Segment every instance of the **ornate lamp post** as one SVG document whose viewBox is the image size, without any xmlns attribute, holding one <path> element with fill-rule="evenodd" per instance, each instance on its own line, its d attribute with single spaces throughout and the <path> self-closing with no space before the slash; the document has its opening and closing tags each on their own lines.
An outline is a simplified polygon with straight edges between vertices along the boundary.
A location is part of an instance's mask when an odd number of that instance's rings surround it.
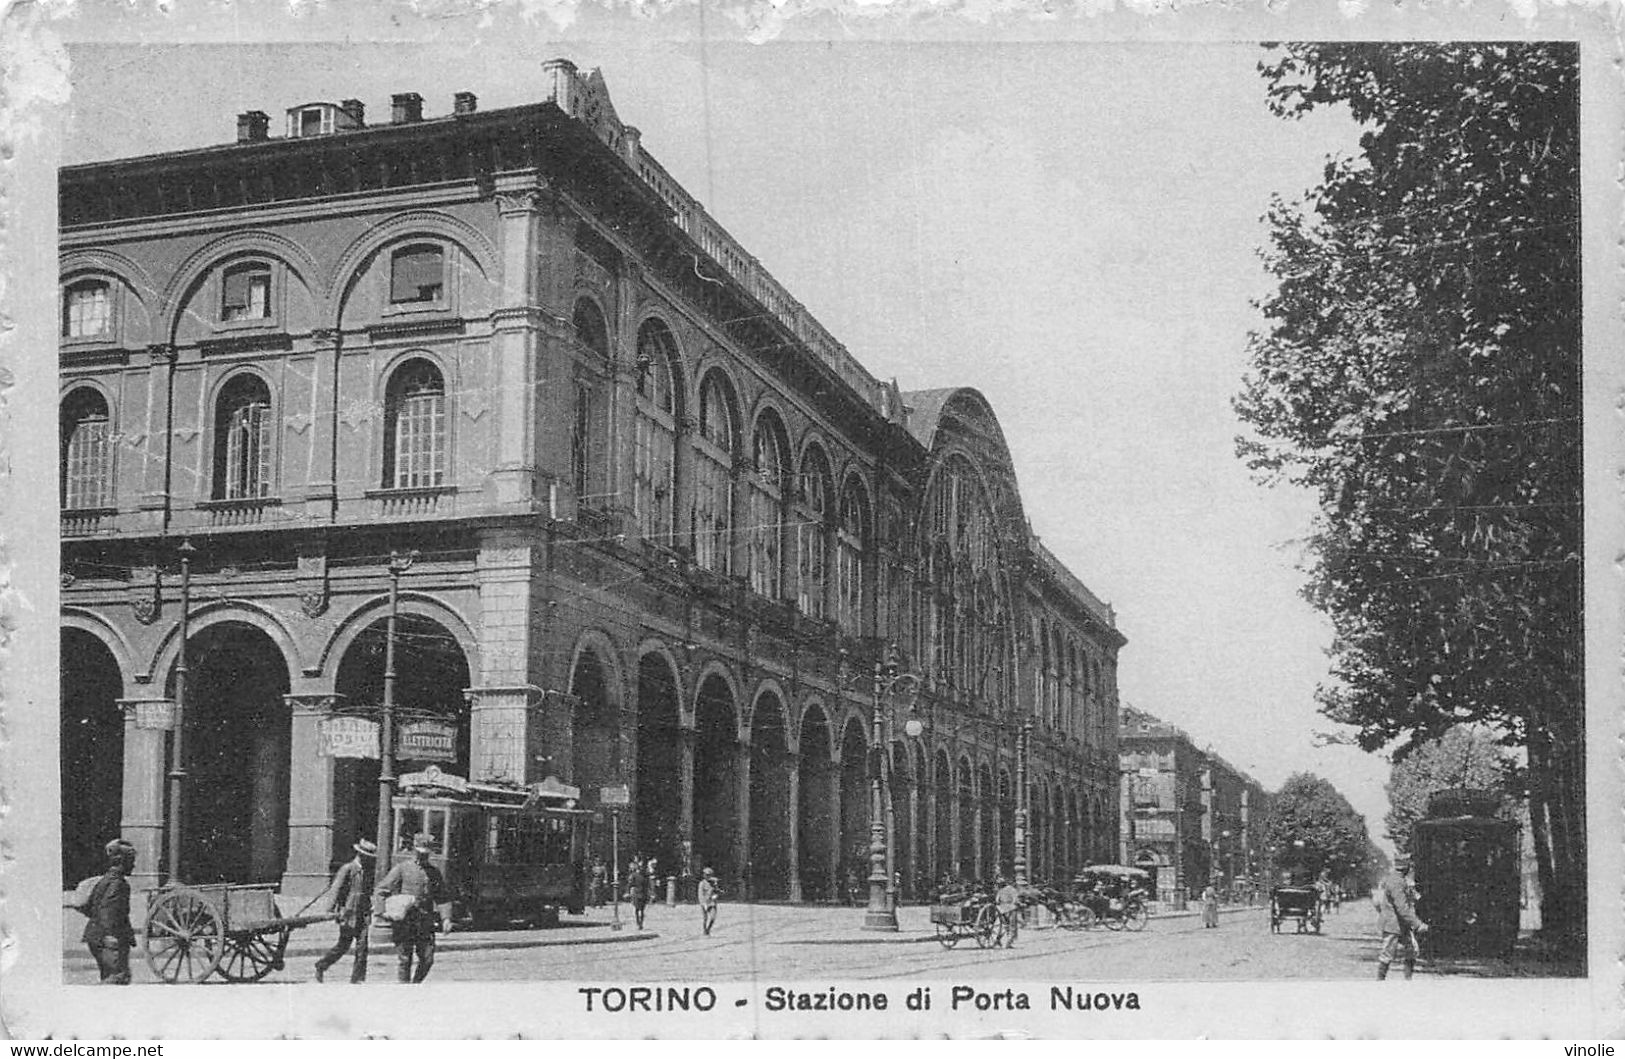
<svg viewBox="0 0 1625 1059">
<path fill-rule="evenodd" d="M 190 564 L 196 550 L 186 538 L 178 547 L 181 569 L 181 600 L 179 620 L 179 640 L 175 674 L 175 703 L 169 780 L 170 810 L 167 871 L 170 884 L 179 884 L 183 828 L 184 784 L 186 777 L 184 751 L 186 686 L 189 668 L 188 661 L 190 594 Z"/>
<path fill-rule="evenodd" d="M 918 674 L 901 672 L 896 644 L 887 646 L 883 659 L 875 663 L 872 694 L 872 740 L 874 764 L 871 770 L 871 803 L 869 897 L 862 929 L 877 931 L 895 931 L 899 929 L 895 909 L 888 896 L 891 887 L 892 831 L 887 822 L 891 797 L 888 781 L 890 751 L 886 739 L 885 704 L 899 686 L 914 688 L 921 681 Z"/>
<path fill-rule="evenodd" d="M 1015 810 L 1013 864 L 1016 886 L 1025 888 L 1029 883 L 1028 829 L 1030 812 L 1028 782 L 1028 759 L 1032 726 L 1031 719 L 1023 720 L 1017 736 L 1016 773 L 1016 806 Z"/>
<path fill-rule="evenodd" d="M 392 807 L 395 779 L 394 729 L 394 698 L 396 678 L 395 657 L 399 603 L 399 578 L 416 562 L 416 551 L 404 553 L 392 551 L 388 566 L 390 579 L 380 731 L 380 767 L 376 832 L 381 868 L 386 868 L 393 858 Z"/>
</svg>

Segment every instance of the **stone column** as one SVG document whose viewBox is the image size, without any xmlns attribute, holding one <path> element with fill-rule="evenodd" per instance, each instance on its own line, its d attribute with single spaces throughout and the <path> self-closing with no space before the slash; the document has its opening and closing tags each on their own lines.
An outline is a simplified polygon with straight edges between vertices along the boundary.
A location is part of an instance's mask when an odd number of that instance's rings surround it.
<svg viewBox="0 0 1625 1059">
<path fill-rule="evenodd" d="M 283 697 L 291 713 L 290 777 L 288 835 L 288 852 L 281 885 L 282 892 L 302 904 L 326 887 L 335 849 L 334 759 L 325 754 L 320 742 L 320 725 L 346 697 L 324 692 L 311 694 L 290 694 Z"/>
<path fill-rule="evenodd" d="M 907 808 L 909 825 L 908 850 L 908 862 L 912 878 L 903 879 L 905 891 L 913 900 L 920 900 L 924 895 L 918 893 L 918 881 L 921 871 L 920 854 L 921 844 L 919 838 L 920 822 L 919 801 L 919 781 L 909 783 L 907 794 L 908 802 Z"/>
<path fill-rule="evenodd" d="M 984 879 L 989 878 L 983 858 L 983 835 L 984 809 L 980 799 L 974 803 L 973 812 L 973 825 L 975 836 L 973 863 L 977 879 Z"/>
<path fill-rule="evenodd" d="M 961 827 L 962 801 L 956 789 L 951 795 L 949 808 L 950 822 L 949 832 L 950 852 L 949 860 L 952 872 L 956 879 L 963 879 L 963 852 L 960 847 L 962 835 Z"/>
<path fill-rule="evenodd" d="M 799 751 L 790 751 L 784 761 L 787 774 L 787 813 L 789 825 L 788 846 L 788 899 L 793 902 L 800 902 L 804 899 L 800 872 L 799 817 Z"/>
<path fill-rule="evenodd" d="M 138 728 L 135 723 L 137 704 L 142 702 L 174 702 L 157 696 L 150 699 L 128 699 L 117 702 L 125 714 L 121 834 L 136 847 L 136 870 L 129 879 L 134 890 L 153 888 L 159 885 L 166 867 L 165 822 L 165 782 L 167 762 L 167 731 Z"/>
<path fill-rule="evenodd" d="M 539 707 L 546 708 L 542 689 L 527 684 L 514 686 L 476 686 L 465 690 L 465 697 L 470 706 L 471 778 L 482 781 L 503 781 L 522 784 L 532 781 L 530 763 L 534 756 L 533 746 L 540 744 L 539 727 L 531 724 L 532 711 Z M 542 768 L 543 773 L 555 773 L 556 769 Z"/>
<path fill-rule="evenodd" d="M 924 806 L 923 841 L 922 845 L 924 860 L 916 869 L 917 875 L 922 868 L 930 886 L 934 890 L 938 879 L 937 854 L 936 785 L 931 777 L 931 769 L 928 765 L 926 776 L 918 786 L 916 802 L 920 801 L 923 795 Z"/>
<path fill-rule="evenodd" d="M 842 868 L 843 850 L 841 846 L 844 807 L 841 791 L 842 771 L 837 760 L 828 778 L 831 834 L 828 869 L 831 888 L 837 903 L 841 900 L 845 884 L 845 874 Z"/>
<path fill-rule="evenodd" d="M 680 854 L 685 862 L 692 857 L 694 834 L 694 815 L 695 731 L 691 728 L 679 727 L 680 750 L 679 765 L 680 801 L 679 826 Z M 679 874 L 684 867 L 692 868 L 691 864 L 681 863 L 676 867 Z"/>
<path fill-rule="evenodd" d="M 735 862 L 733 866 L 735 875 L 735 893 L 745 894 L 750 876 L 750 865 L 752 860 L 750 786 L 752 768 L 750 744 L 742 741 L 736 745 L 736 778 L 737 832 L 735 844 Z"/>
</svg>

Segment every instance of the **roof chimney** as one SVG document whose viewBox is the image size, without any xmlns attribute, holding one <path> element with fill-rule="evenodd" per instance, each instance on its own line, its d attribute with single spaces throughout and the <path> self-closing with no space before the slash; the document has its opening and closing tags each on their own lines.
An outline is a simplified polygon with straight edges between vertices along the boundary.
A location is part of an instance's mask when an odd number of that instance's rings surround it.
<svg viewBox="0 0 1625 1059">
<path fill-rule="evenodd" d="M 460 115 L 473 114 L 477 108 L 477 96 L 471 92 L 464 91 L 455 93 L 453 114 Z"/>
<path fill-rule="evenodd" d="M 355 127 L 360 127 L 364 125 L 365 107 L 363 102 L 358 99 L 344 99 L 340 105 L 340 109 L 350 116 Z"/>
<path fill-rule="evenodd" d="M 268 114 L 256 110 L 239 114 L 237 120 L 237 142 L 261 141 L 266 140 L 268 136 Z"/>
<path fill-rule="evenodd" d="M 422 97 L 417 93 L 409 93 L 393 94 L 391 98 L 392 105 L 391 122 L 395 124 L 417 122 L 422 120 Z"/>
</svg>

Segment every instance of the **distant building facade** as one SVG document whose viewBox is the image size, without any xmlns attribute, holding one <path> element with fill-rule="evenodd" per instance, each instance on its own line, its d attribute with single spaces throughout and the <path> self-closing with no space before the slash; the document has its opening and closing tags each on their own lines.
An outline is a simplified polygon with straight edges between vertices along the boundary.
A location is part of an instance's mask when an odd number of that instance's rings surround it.
<svg viewBox="0 0 1625 1059">
<path fill-rule="evenodd" d="M 922 687 L 883 704 L 897 867 L 906 898 L 941 876 L 989 875 L 1013 863 L 1018 733 L 1029 723 L 1030 860 L 1035 878 L 1059 875 L 1117 850 L 1116 616 L 1031 536 L 1000 423 L 982 395 L 965 387 L 906 393 L 873 377 L 671 178 L 615 113 L 602 79 L 555 60 L 538 70 L 538 104 L 485 112 L 460 92 L 449 115 L 428 119 L 416 94 L 394 96 L 388 123 L 370 124 L 359 100 L 292 106 L 278 138 L 261 111 L 239 116 L 236 144 L 65 168 L 60 175 L 63 872 L 69 882 L 93 872 L 104 839 L 119 832 L 138 844 L 142 885 L 159 880 L 169 816 L 166 787 L 181 621 L 177 545 L 193 545 L 184 725 L 187 808 L 180 846 L 187 881 L 275 882 L 291 893 L 313 892 L 375 818 L 378 760 L 358 755 L 380 703 L 392 556 L 416 555 L 399 577 L 396 700 L 409 727 L 402 769 L 430 764 L 477 779 L 529 784 L 556 775 L 596 809 L 601 786 L 630 786 L 621 851 L 642 850 L 676 873 L 713 866 L 736 894 L 794 899 L 832 898 L 868 843 L 872 665 L 893 642 Z"/>
<path fill-rule="evenodd" d="M 1121 862 L 1142 868 L 1154 875 L 1159 899 L 1176 905 L 1198 894 L 1210 882 L 1226 896 L 1244 896 L 1249 888 L 1260 885 L 1267 853 L 1263 830 L 1267 827 L 1269 796 L 1260 784 L 1211 751 L 1196 747 L 1185 731 L 1136 708 L 1121 709 L 1119 734 Z"/>
</svg>

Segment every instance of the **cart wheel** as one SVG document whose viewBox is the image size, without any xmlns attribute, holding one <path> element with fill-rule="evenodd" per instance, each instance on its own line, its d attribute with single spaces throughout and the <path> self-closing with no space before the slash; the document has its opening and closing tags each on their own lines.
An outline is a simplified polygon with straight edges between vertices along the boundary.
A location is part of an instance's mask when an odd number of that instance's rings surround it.
<svg viewBox="0 0 1625 1059">
<path fill-rule="evenodd" d="M 1089 930 L 1098 924 L 1098 918 L 1093 909 L 1085 905 L 1077 907 L 1074 911 L 1072 919 L 1075 929 Z"/>
<path fill-rule="evenodd" d="M 1145 907 L 1139 903 L 1125 909 L 1123 921 L 1128 930 L 1137 932 L 1142 930 L 1146 927 L 1149 917 Z"/>
<path fill-rule="evenodd" d="M 939 921 L 935 925 L 937 939 L 945 949 L 952 949 L 959 943 L 960 937 L 954 928 Z"/>
<path fill-rule="evenodd" d="M 1127 912 L 1126 908 L 1123 910 L 1108 910 L 1103 918 L 1104 924 L 1108 930 L 1120 931 L 1124 929 Z"/>
<path fill-rule="evenodd" d="M 182 980 L 197 982 L 204 980 L 217 969 L 223 955 L 225 940 L 222 921 L 215 908 L 195 892 L 182 889 L 161 896 L 149 910 L 145 946 L 149 966 L 160 980 L 172 984 Z"/>
<path fill-rule="evenodd" d="M 974 926 L 975 935 L 978 946 L 982 948 L 991 947 L 996 939 L 998 927 L 998 914 L 993 904 L 987 904 L 980 907 L 976 915 Z"/>
<path fill-rule="evenodd" d="M 218 970 L 226 980 L 236 983 L 259 981 L 273 971 L 281 968 L 290 930 L 285 928 L 261 933 L 235 933 L 226 936 L 224 953 Z"/>
</svg>

